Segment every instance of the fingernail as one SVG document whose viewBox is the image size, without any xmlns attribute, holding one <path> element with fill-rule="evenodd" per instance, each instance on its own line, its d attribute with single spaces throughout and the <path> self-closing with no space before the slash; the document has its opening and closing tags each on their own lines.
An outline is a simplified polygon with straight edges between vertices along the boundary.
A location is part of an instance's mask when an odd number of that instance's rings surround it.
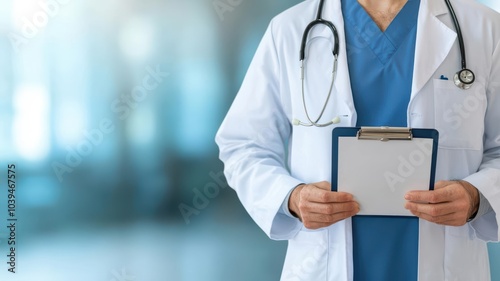
<svg viewBox="0 0 500 281">
<path fill-rule="evenodd" d="M 405 194 L 404 198 L 407 200 L 410 200 L 411 198 L 412 197 L 408 194 Z"/>
</svg>

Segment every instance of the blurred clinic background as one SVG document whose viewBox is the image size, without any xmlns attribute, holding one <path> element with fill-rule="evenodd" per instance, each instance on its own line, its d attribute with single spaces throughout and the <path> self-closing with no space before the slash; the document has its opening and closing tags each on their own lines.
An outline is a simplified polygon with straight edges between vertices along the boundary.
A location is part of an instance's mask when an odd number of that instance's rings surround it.
<svg viewBox="0 0 500 281">
<path fill-rule="evenodd" d="M 237 91 L 259 41 L 272 17 L 299 0 L 3 0 L 0 4 L 0 280 L 45 281 L 120 281 L 279 280 L 287 242 L 270 241 L 250 219 L 232 190 L 226 186 L 213 137 Z M 7 201 L 7 167 L 10 163 L 16 165 L 16 275 L 7 271 L 10 252 Z M 500 263 L 500 246 L 490 245 L 491 265 Z M 485 4 L 500 10 L 499 1 L 483 0 Z M 493 280 L 500 280 L 499 266 L 493 266 Z"/>
</svg>

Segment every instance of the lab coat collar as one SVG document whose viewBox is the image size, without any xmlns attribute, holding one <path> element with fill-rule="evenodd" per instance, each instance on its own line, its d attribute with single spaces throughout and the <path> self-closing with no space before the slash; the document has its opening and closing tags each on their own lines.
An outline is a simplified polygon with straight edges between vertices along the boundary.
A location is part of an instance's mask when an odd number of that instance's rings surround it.
<svg viewBox="0 0 500 281">
<path fill-rule="evenodd" d="M 457 36 L 455 31 L 444 24 L 438 17 L 444 15 L 448 15 L 449 12 L 444 1 L 434 0 L 421 0 L 419 11 L 415 52 L 415 57 L 412 88 L 411 93 L 412 100 L 416 95 L 432 77 L 435 72 L 448 55 L 455 41 Z M 338 29 L 340 43 L 339 60 L 339 68 L 336 85 L 339 95 L 348 107 L 350 117 L 351 125 L 356 124 L 356 114 L 353 100 L 347 61 L 345 41 L 344 24 L 340 0 L 325 1 L 323 13 L 323 18 L 332 21 Z M 325 28 L 320 33 L 325 36 L 329 36 L 330 31 Z"/>
<path fill-rule="evenodd" d="M 418 19 L 417 34 L 415 52 L 415 57 L 412 88 L 411 99 L 419 92 L 432 77 L 435 72 L 448 55 L 456 39 L 457 35 L 455 31 L 444 24 L 438 17 L 442 15 L 449 14 L 449 12 L 444 1 L 434 0 L 421 0 Z"/>
<path fill-rule="evenodd" d="M 415 57 L 412 88 L 411 93 L 411 99 L 413 99 L 432 77 L 435 72 L 448 55 L 456 39 L 457 35 L 455 31 L 443 23 L 438 17 L 443 15 L 448 16 L 449 12 L 444 1 L 434 0 L 421 0 L 419 11 L 415 52 Z M 350 122 L 353 126 L 356 122 L 356 113 L 352 96 L 346 53 L 344 25 L 340 0 L 325 1 L 323 13 L 323 18 L 332 21 L 338 30 L 340 45 L 337 78 L 335 85 L 341 99 L 347 106 Z M 321 36 L 331 37 L 330 30 L 324 28 L 319 32 Z"/>
</svg>

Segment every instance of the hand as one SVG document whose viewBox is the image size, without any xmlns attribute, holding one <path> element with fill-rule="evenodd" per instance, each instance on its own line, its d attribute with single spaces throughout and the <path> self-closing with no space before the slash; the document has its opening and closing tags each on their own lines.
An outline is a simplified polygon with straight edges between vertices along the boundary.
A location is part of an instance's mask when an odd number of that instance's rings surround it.
<svg viewBox="0 0 500 281">
<path fill-rule="evenodd" d="M 292 191 L 288 204 L 290 211 L 301 220 L 306 228 L 311 229 L 316 229 L 329 226 L 337 222 L 352 216 L 359 212 L 359 206 L 351 194 L 343 192 L 331 192 L 331 183 L 325 181 L 316 183 L 300 185 Z"/>
<path fill-rule="evenodd" d="M 443 225 L 456 226 L 463 226 L 471 216 L 477 212 L 479 205 L 479 191 L 472 185 L 465 181 L 437 181 L 433 191 L 410 191 L 405 196 L 406 201 L 405 208 L 411 211 L 414 215 L 431 222 Z"/>
</svg>

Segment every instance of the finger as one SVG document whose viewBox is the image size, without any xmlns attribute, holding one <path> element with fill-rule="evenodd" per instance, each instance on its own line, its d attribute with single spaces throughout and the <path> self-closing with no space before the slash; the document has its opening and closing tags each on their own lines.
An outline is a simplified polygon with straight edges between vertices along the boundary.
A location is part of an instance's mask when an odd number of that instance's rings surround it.
<svg viewBox="0 0 500 281">
<path fill-rule="evenodd" d="M 439 216 L 435 217 L 428 214 L 417 212 L 412 212 L 414 215 L 420 218 L 428 221 L 431 222 L 442 225 L 455 226 L 461 226 L 465 224 L 466 220 L 458 213 L 453 213 L 441 216 Z"/>
<path fill-rule="evenodd" d="M 404 195 L 406 200 L 414 201 L 427 202 L 438 203 L 442 201 L 442 199 L 437 198 L 433 198 L 433 196 L 442 196 L 446 197 L 450 195 L 446 193 L 446 192 L 441 189 L 443 189 L 451 185 L 457 184 L 455 183 L 457 182 L 449 181 L 437 181 L 434 185 L 434 190 L 416 190 L 408 192 Z M 430 194 L 432 193 L 439 190 L 441 191 L 435 194 Z"/>
<path fill-rule="evenodd" d="M 447 220 L 439 223 L 439 224 L 449 226 L 462 226 L 466 224 L 467 222 L 468 221 L 458 218 L 451 220 Z"/>
<path fill-rule="evenodd" d="M 325 195 L 322 193 L 318 193 L 323 195 L 320 196 L 327 196 L 324 201 L 322 199 L 321 202 L 337 202 L 352 201 L 353 199 L 352 195 L 344 192 L 337 192 L 331 191 L 331 186 L 330 182 L 324 181 L 310 184 L 320 190 L 325 191 L 329 194 L 332 194 L 330 195 Z M 317 189 L 316 192 L 318 191 Z"/>
<path fill-rule="evenodd" d="M 459 210 L 461 210 L 459 203 L 454 202 L 435 204 L 416 203 L 412 202 L 406 202 L 405 208 L 413 212 L 422 213 L 432 217 L 436 217 L 443 216 L 455 213 Z"/>
<path fill-rule="evenodd" d="M 306 228 L 311 229 L 315 229 L 323 227 L 326 227 L 345 219 L 353 216 L 353 214 L 349 212 L 341 212 L 343 213 L 338 213 L 331 215 L 317 214 L 309 213 L 304 215 L 303 218 L 303 223 Z"/>
<path fill-rule="evenodd" d="M 318 188 L 324 190 L 331 191 L 331 186 L 330 182 L 324 181 L 320 182 L 314 183 L 312 185 L 316 186 Z"/>
<path fill-rule="evenodd" d="M 353 197 L 351 194 L 343 192 L 335 192 L 318 188 L 314 185 L 308 185 L 302 189 L 301 194 L 301 199 L 307 201 L 311 202 L 326 203 L 331 203 L 344 202 L 353 201 Z"/>
<path fill-rule="evenodd" d="M 426 191 L 421 190 L 411 191 L 405 194 L 405 199 L 410 201 L 417 202 L 439 203 L 448 202 L 455 198 L 455 194 L 451 188 L 443 188 L 438 189 Z"/>
<path fill-rule="evenodd" d="M 331 225 L 331 223 L 327 223 L 311 222 L 303 222 L 305 228 L 313 230 L 322 228 L 327 227 Z"/>
<path fill-rule="evenodd" d="M 332 224 L 339 221 L 349 217 L 353 216 L 353 212 L 339 212 L 341 213 L 329 214 L 323 214 L 307 213 L 305 217 L 305 221 L 309 222 L 322 223 L 327 223 Z"/>
<path fill-rule="evenodd" d="M 337 213 L 347 212 L 351 212 L 355 213 L 359 212 L 359 204 L 353 200 L 349 202 L 335 203 L 328 203 L 328 204 L 312 202 L 305 202 L 299 205 L 301 213 L 305 213 L 324 214 L 329 215 Z"/>
<path fill-rule="evenodd" d="M 434 184 L 434 188 L 435 190 L 443 188 L 454 183 L 453 181 L 446 181 L 440 180 L 442 181 L 438 181 Z"/>
</svg>

